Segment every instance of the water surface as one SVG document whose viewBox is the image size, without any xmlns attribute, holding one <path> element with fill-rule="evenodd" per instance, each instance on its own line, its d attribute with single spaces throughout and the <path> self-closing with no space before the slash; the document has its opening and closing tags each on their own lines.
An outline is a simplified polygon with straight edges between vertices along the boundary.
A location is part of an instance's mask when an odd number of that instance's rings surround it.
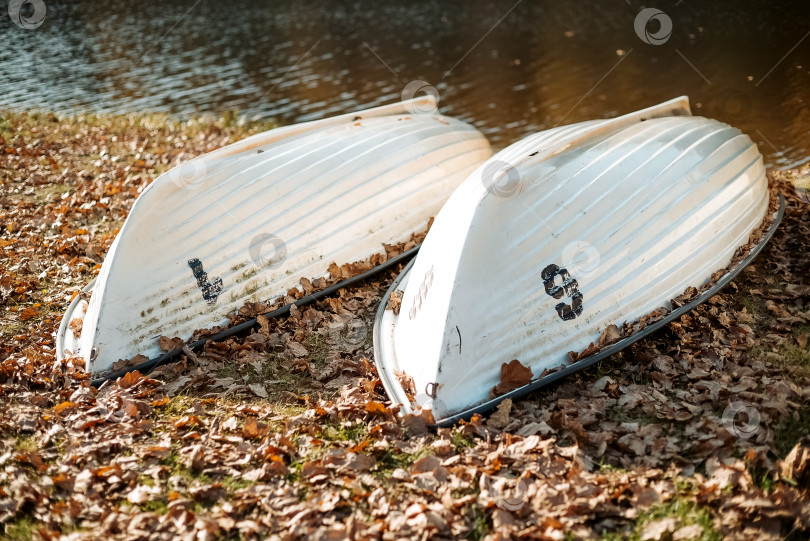
<svg viewBox="0 0 810 541">
<path fill-rule="evenodd" d="M 643 5 L 636 0 L 594 0 L 450 1 L 422 0 L 377 2 L 361 0 L 292 2 L 230 0 L 70 2 L 43 0 L 48 12 L 38 29 L 20 28 L 0 11 L 0 108 L 106 112 L 159 111 L 182 116 L 235 110 L 250 117 L 275 118 L 286 124 L 399 100 L 408 82 L 421 79 L 437 89 L 442 112 L 474 123 L 498 149 L 531 132 L 585 119 L 612 117 L 686 93 L 691 99 L 693 112 L 725 121 L 747 132 L 758 144 L 770 167 L 792 167 L 810 160 L 810 7 L 806 2 L 696 1 L 661 2 L 654 5 L 671 23 L 671 34 L 660 44 L 644 43 L 633 25 Z M 660 15 L 642 27 L 653 36 L 662 36 Z"/>
</svg>

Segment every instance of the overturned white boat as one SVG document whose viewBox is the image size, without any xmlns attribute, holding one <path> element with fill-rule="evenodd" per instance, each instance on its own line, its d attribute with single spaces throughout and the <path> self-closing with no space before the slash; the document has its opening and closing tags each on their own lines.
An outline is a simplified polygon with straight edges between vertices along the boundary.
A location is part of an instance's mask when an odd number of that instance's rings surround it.
<svg viewBox="0 0 810 541">
<path fill-rule="evenodd" d="M 430 408 L 438 424 L 446 424 L 558 379 L 622 348 L 708 298 L 752 258 L 772 233 L 772 228 L 744 259 L 717 279 L 769 213 L 769 193 L 762 158 L 755 144 L 738 130 L 717 121 L 691 115 L 687 98 L 681 98 L 611 120 L 591 121 L 538 133 L 508 147 L 479 168 L 459 187 L 439 213 L 417 257 L 388 290 L 399 310 L 380 308 L 374 330 L 375 360 L 388 395 L 407 413 L 421 407 Z M 662 307 L 670 312 L 633 336 L 613 336 L 614 343 L 572 365 L 569 353 L 587 351 L 611 328 L 614 335 L 624 324 L 638 321 Z M 670 302 L 692 287 L 705 290 L 685 304 Z"/>
<path fill-rule="evenodd" d="M 246 302 L 272 299 L 299 285 L 300 277 L 315 278 L 328 275 L 329 263 L 350 263 L 384 251 L 383 243 L 394 244 L 408 239 L 412 233 L 422 231 L 456 187 L 492 154 L 487 140 L 470 125 L 436 113 L 432 96 L 269 131 L 194 159 L 160 176 L 139 197 L 104 261 L 88 303 L 76 300 L 65 314 L 57 338 L 57 357 L 80 354 L 92 373 L 108 371 L 116 361 L 142 354 L 150 357 L 159 353 L 159 336 L 189 338 L 195 330 L 220 324 Z M 81 317 L 82 326 L 69 324 Z"/>
</svg>

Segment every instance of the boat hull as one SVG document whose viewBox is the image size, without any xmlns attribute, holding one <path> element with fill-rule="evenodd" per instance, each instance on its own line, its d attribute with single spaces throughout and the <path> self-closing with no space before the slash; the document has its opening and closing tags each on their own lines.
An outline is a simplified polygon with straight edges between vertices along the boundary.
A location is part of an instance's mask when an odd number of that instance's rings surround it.
<svg viewBox="0 0 810 541">
<path fill-rule="evenodd" d="M 502 151 L 470 176 L 442 209 L 409 272 L 398 286 L 403 292 L 400 315 L 380 313 L 375 339 L 375 357 L 381 371 L 412 377 L 417 396 L 407 397 L 397 379 L 388 378 L 392 398 L 408 408 L 430 407 L 436 419 L 452 419 L 483 405 L 497 403 L 492 391 L 500 382 L 502 365 L 516 359 L 532 370 L 531 382 L 537 383 L 551 373 L 572 369 L 569 353 L 585 351 L 609 326 L 635 322 L 661 308 L 672 309 L 670 301 L 693 287 L 699 289 L 710 284 L 717 271 L 728 267 L 736 252 L 763 223 L 770 199 L 761 156 L 750 138 L 719 122 L 690 115 L 684 99 L 609 121 L 591 122 L 536 134 Z"/>
<path fill-rule="evenodd" d="M 78 354 L 84 357 L 91 372 L 100 373 L 110 369 L 117 360 L 159 354 L 159 336 L 189 338 L 195 330 L 228 322 L 226 316 L 247 303 L 271 300 L 300 285 L 300 277 L 312 279 L 328 275 L 329 264 L 354 262 L 385 251 L 383 245 L 406 241 L 412 233 L 423 230 L 452 192 L 491 152 L 487 140 L 468 124 L 436 114 L 409 114 L 421 104 L 406 103 L 268 132 L 201 157 L 161 176 L 139 197 L 104 261 L 88 305 L 74 308 L 84 312 L 81 337 L 73 336 L 70 326 L 63 322 L 58 355 Z"/>
</svg>

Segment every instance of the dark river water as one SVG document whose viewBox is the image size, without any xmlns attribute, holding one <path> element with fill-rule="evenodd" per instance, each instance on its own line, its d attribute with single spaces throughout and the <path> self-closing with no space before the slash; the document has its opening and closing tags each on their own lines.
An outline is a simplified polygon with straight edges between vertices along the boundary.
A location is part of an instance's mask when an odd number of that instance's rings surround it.
<svg viewBox="0 0 810 541">
<path fill-rule="evenodd" d="M 524 135 L 561 124 L 618 115 L 683 94 L 689 95 L 694 113 L 723 120 L 747 132 L 758 144 L 770 167 L 794 167 L 810 160 L 810 1 L 665 1 L 642 5 L 639 0 L 405 1 L 300 1 L 194 0 L 82 1 L 28 0 L 18 13 L 8 14 L 6 1 L 0 13 L 0 108 L 70 112 L 165 112 L 180 116 L 236 110 L 248 117 L 276 118 L 281 123 L 309 120 L 400 99 L 409 82 L 423 81 L 437 90 L 442 112 L 471 122 L 486 134 L 498 149 Z"/>
</svg>

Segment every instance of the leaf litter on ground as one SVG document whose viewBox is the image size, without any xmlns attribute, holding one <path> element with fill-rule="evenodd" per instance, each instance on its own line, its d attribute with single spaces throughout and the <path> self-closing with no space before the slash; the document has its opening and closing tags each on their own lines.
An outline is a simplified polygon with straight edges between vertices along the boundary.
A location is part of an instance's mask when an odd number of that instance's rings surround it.
<svg viewBox="0 0 810 541">
<path fill-rule="evenodd" d="M 0 523 L 8 539 L 125 539 L 404 538 L 677 539 L 800 539 L 810 534 L 810 383 L 810 204 L 792 185 L 806 182 L 810 169 L 770 173 L 771 183 L 785 193 L 789 202 L 784 222 L 760 257 L 723 292 L 628 349 L 554 385 L 450 428 L 431 430 L 429 413 L 401 416 L 385 394 L 373 364 L 370 330 L 375 309 L 382 301 L 397 309 L 397 299 L 382 299 L 395 270 L 274 321 L 260 318 L 253 331 L 181 356 L 181 361 L 146 374 L 133 373 L 94 390 L 80 362 L 54 360 L 54 336 L 64 309 L 95 274 L 137 195 L 158 175 L 180 162 L 267 128 L 256 124 L 235 125 L 214 119 L 180 123 L 158 116 L 66 117 L 4 113 L 0 117 L 0 391 Z M 334 280 L 360 273 L 371 261 L 330 269 Z M 231 325 L 253 318 L 268 306 L 248 305 L 232 318 Z M 626 328 L 608 328 L 594 348 L 612 343 Z M 512 385 L 525 385 L 525 374 L 514 364 L 507 374 Z M 327 285 L 306 280 L 290 299 Z M 184 343 L 165 336 L 160 345 L 172 350 Z"/>
</svg>

